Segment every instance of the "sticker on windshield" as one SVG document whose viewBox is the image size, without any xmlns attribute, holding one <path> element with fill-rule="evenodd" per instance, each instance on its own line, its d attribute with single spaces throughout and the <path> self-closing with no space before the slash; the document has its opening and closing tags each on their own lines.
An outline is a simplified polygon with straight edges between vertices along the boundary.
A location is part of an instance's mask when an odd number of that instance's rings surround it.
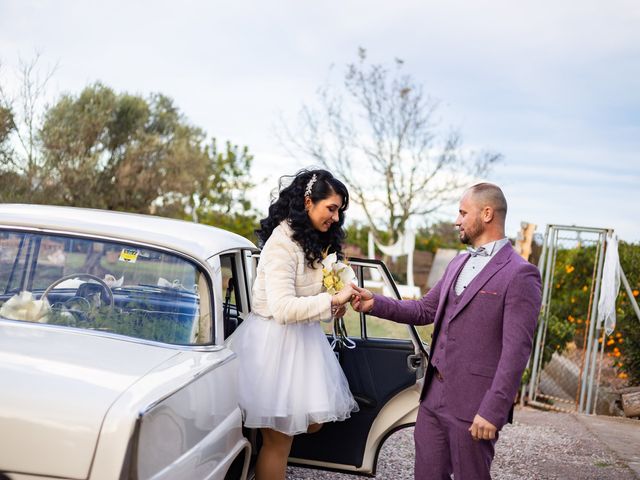
<svg viewBox="0 0 640 480">
<path fill-rule="evenodd" d="M 135 263 L 137 260 L 139 254 L 139 250 L 133 249 L 129 249 L 123 248 L 119 256 L 119 261 L 121 261 L 131 263 Z"/>
</svg>

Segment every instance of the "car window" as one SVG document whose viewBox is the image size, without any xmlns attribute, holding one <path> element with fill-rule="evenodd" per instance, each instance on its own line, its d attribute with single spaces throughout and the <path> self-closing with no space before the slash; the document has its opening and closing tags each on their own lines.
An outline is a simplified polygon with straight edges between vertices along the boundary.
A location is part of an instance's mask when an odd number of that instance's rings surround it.
<svg viewBox="0 0 640 480">
<path fill-rule="evenodd" d="M 344 317 L 344 321 L 348 335 L 352 337 L 364 337 L 362 326 L 363 322 L 366 332 L 366 337 L 371 338 L 398 339 L 411 340 L 410 332 L 406 325 L 379 318 L 369 314 L 365 314 L 361 319 L 361 315 L 349 308 Z M 374 293 L 381 294 L 388 296 L 393 296 L 392 293 L 385 284 L 375 265 L 369 266 L 357 266 L 355 269 L 359 286 L 363 286 Z M 415 328 L 423 341 L 429 341 L 433 326 L 419 326 Z M 332 330 L 332 323 L 327 323 L 323 325 L 325 333 L 331 334 Z"/>
<path fill-rule="evenodd" d="M 367 338 L 411 339 L 410 332 L 405 325 L 380 318 L 366 313 L 365 317 Z M 363 286 L 374 293 L 392 297 L 395 297 L 383 280 L 377 269 L 373 266 L 362 266 Z M 416 326 L 417 333 L 423 341 L 429 339 L 433 329 L 432 325 L 426 326 Z"/>
<path fill-rule="evenodd" d="M 210 343 L 212 338 L 209 286 L 205 275 L 196 264 L 176 254 L 132 244 L 77 237 L 17 231 L 0 231 L 0 316 L 11 319 L 60 325 L 120 334 L 137 338 L 175 344 Z"/>
</svg>

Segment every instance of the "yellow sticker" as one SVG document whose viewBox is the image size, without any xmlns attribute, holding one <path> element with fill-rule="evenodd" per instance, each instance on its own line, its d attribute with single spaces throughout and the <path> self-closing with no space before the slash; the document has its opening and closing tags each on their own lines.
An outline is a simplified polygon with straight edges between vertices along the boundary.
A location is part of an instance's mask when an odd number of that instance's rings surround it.
<svg viewBox="0 0 640 480">
<path fill-rule="evenodd" d="M 131 263 L 135 263 L 137 260 L 139 254 L 139 250 L 131 249 L 122 249 L 119 256 L 119 261 L 121 261 Z"/>
</svg>

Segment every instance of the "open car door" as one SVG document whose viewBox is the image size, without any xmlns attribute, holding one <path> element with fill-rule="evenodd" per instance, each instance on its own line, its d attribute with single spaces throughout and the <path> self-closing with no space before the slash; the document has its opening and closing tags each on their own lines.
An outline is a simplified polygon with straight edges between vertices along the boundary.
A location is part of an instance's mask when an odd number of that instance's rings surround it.
<svg viewBox="0 0 640 480">
<path fill-rule="evenodd" d="M 375 475 L 378 452 L 387 437 L 398 430 L 415 424 L 427 358 L 428 347 L 419 337 L 428 338 L 431 327 L 415 327 L 384 320 L 367 314 L 355 312 L 349 307 L 344 319 L 347 337 L 335 342 L 334 350 L 349 382 L 350 388 L 361 409 L 345 421 L 328 423 L 317 433 L 296 435 L 288 463 L 295 465 L 366 475 Z M 350 259 L 349 263 L 356 273 L 358 284 L 378 293 L 400 299 L 397 288 L 386 266 L 380 261 L 368 259 Z M 334 342 L 334 321 L 323 324 L 329 341 Z"/>
</svg>

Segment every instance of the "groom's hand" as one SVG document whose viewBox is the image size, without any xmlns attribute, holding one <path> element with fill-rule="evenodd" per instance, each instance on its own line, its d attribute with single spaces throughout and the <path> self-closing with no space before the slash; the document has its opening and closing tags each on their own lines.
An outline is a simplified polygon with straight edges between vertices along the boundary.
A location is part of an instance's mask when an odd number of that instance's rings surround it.
<svg viewBox="0 0 640 480">
<path fill-rule="evenodd" d="M 475 440 L 492 440 L 496 437 L 497 427 L 479 415 L 477 413 L 474 418 L 473 422 L 469 430 L 474 441 Z"/>
<path fill-rule="evenodd" d="M 354 293 L 351 302 L 352 307 L 355 311 L 367 313 L 371 311 L 373 307 L 374 301 L 373 294 L 369 290 L 353 285 Z"/>
</svg>

